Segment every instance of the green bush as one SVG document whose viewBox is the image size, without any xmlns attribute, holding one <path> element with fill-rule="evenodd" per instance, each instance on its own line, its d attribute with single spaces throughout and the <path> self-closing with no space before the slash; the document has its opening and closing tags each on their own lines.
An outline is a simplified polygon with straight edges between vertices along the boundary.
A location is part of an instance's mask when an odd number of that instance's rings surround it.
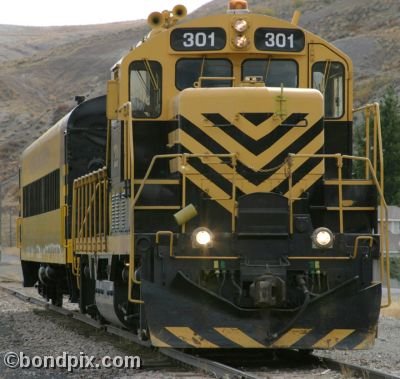
<svg viewBox="0 0 400 379">
<path fill-rule="evenodd" d="M 396 279 L 400 281 L 400 257 L 396 256 L 397 257 L 391 257 L 390 260 L 390 274 L 391 278 Z"/>
</svg>

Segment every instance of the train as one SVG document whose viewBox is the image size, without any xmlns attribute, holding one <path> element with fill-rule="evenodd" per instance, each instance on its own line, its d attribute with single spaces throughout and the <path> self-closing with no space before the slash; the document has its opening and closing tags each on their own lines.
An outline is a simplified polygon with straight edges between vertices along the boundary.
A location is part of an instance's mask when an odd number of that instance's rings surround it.
<svg viewBox="0 0 400 379">
<path fill-rule="evenodd" d="M 78 304 L 81 313 L 136 333 L 156 347 L 187 349 L 295 349 L 305 351 L 317 349 L 367 349 L 374 345 L 380 311 L 388 302 L 382 296 L 383 282 L 388 279 L 387 210 L 383 190 L 383 157 L 378 104 L 370 104 L 353 110 L 353 66 L 350 58 L 334 45 L 299 26 L 299 11 L 289 21 L 251 12 L 246 0 L 229 0 L 226 13 L 186 19 L 187 11 L 183 5 L 148 15 L 149 33 L 111 68 L 105 95 L 82 101 L 24 151 L 20 161 L 20 216 L 17 221 L 17 235 L 25 287 L 37 287 L 39 294 L 58 307 L 66 300 Z M 354 111 L 365 115 L 365 154 L 353 151 Z M 363 168 L 361 177 L 354 176 L 356 165 Z"/>
</svg>

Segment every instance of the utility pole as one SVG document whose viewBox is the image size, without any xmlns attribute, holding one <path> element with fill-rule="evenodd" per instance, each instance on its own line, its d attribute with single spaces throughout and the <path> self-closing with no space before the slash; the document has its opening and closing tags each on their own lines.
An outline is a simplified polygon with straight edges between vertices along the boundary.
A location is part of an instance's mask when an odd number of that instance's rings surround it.
<svg viewBox="0 0 400 379">
<path fill-rule="evenodd" d="M 12 241 L 12 211 L 10 207 L 9 214 L 9 247 L 12 247 L 13 246 Z"/>
</svg>

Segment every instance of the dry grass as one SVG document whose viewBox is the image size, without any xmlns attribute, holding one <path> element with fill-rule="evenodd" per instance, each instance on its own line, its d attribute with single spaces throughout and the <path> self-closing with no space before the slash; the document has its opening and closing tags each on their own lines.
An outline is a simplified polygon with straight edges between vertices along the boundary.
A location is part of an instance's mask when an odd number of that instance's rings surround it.
<svg viewBox="0 0 400 379">
<path fill-rule="evenodd" d="M 392 303 L 390 307 L 382 309 L 381 314 L 382 315 L 386 317 L 393 317 L 399 319 L 400 319 L 400 300 L 397 295 L 396 299 L 392 299 Z"/>
</svg>

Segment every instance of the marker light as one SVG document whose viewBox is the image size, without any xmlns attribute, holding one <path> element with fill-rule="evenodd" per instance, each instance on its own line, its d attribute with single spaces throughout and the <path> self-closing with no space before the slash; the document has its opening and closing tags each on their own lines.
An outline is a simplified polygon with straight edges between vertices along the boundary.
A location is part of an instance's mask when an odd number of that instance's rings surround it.
<svg viewBox="0 0 400 379">
<path fill-rule="evenodd" d="M 244 10 L 248 9 L 248 5 L 247 0 L 230 0 L 229 5 L 229 10 Z"/>
<path fill-rule="evenodd" d="M 315 230 L 314 231 L 311 238 L 316 248 L 331 248 L 333 244 L 334 240 L 334 238 L 333 234 L 328 228 L 322 227 Z"/>
<path fill-rule="evenodd" d="M 241 36 L 236 36 L 235 41 L 235 46 L 238 48 L 243 48 L 247 47 L 247 46 L 249 42 L 247 37 L 243 35 Z"/>
<path fill-rule="evenodd" d="M 213 237 L 212 232 L 208 229 L 204 227 L 199 227 L 201 228 L 198 228 L 193 232 L 192 237 L 193 245 L 199 247 L 203 247 L 210 246 L 212 242 Z"/>
<path fill-rule="evenodd" d="M 238 33 L 242 33 L 246 31 L 248 29 L 248 25 L 247 21 L 242 19 L 239 19 L 234 22 L 234 28 Z"/>
</svg>

